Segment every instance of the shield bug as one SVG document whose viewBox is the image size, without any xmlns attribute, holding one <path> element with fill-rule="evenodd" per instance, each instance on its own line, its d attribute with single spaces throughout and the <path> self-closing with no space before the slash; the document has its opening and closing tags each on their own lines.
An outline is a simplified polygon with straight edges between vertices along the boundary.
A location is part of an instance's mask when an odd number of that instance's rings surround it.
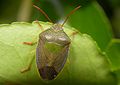
<svg viewBox="0 0 120 85">
<path fill-rule="evenodd" d="M 40 74 L 43 79 L 45 79 L 49 80 L 54 79 L 61 70 L 63 67 L 67 57 L 70 43 L 71 42 L 69 37 L 67 35 L 63 30 L 61 27 L 62 26 L 58 24 L 54 24 L 52 27 L 47 30 L 43 31 L 45 32 L 40 33 L 39 38 L 36 54 L 37 56 L 36 55 L 37 64 Z"/>
<path fill-rule="evenodd" d="M 71 41 L 67 34 L 64 32 L 63 28 L 62 28 L 65 23 L 71 14 L 73 14 L 76 10 L 80 8 L 80 6 L 77 7 L 67 15 L 66 19 L 64 20 L 63 24 L 59 24 L 57 23 L 53 25 L 53 26 L 46 30 L 40 33 L 37 47 L 36 52 L 36 59 L 37 65 L 40 75 L 43 78 L 41 79 L 47 80 L 51 80 L 55 78 L 62 69 L 63 68 L 67 58 L 68 54 L 69 48 Z M 34 5 L 33 6 L 37 9 L 43 14 L 44 14 L 47 19 L 51 22 L 52 22 L 48 16 L 43 10 L 38 7 Z M 32 44 L 31 43 L 26 43 L 28 42 L 24 43 L 25 44 Z"/>
</svg>

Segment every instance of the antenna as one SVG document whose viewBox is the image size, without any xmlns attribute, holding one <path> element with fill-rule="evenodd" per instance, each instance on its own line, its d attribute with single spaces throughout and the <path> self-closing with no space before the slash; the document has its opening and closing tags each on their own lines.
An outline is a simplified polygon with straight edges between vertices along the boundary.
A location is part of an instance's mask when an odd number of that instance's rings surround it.
<svg viewBox="0 0 120 85">
<path fill-rule="evenodd" d="M 82 6 L 79 6 L 77 7 L 69 13 L 66 17 L 66 18 L 61 26 L 63 27 L 63 26 L 66 22 L 70 16 L 71 15 Z"/>
<path fill-rule="evenodd" d="M 34 7 L 42 13 L 52 24 L 53 22 L 52 21 L 48 16 L 42 9 L 35 5 L 32 6 Z"/>
</svg>

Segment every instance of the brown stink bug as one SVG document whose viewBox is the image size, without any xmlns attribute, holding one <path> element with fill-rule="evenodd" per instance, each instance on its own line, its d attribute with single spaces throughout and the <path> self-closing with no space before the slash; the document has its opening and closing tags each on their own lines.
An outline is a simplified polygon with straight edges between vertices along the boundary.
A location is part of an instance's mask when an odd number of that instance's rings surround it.
<svg viewBox="0 0 120 85">
<path fill-rule="evenodd" d="M 68 14 L 64 22 L 62 23 L 64 24 L 59 24 L 57 23 L 53 25 L 53 26 L 46 30 L 40 33 L 37 47 L 36 52 L 36 59 L 37 65 L 40 75 L 42 78 L 43 79 L 47 80 L 51 80 L 55 78 L 62 69 L 63 68 L 67 58 L 68 54 L 69 48 L 71 41 L 67 34 L 64 32 L 63 28 L 62 28 L 65 23 L 70 15 L 76 11 L 76 10 L 80 8 L 80 6 L 77 7 L 72 11 Z M 47 19 L 51 22 L 52 22 L 45 12 L 41 9 L 38 7 L 34 5 L 33 6 L 46 16 Z M 24 44 L 31 44 L 33 43 L 28 42 L 24 42 Z"/>
</svg>

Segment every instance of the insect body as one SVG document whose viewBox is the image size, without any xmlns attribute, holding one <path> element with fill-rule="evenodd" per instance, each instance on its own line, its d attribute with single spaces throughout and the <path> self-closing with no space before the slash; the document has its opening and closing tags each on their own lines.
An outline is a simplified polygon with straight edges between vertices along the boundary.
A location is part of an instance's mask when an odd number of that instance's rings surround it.
<svg viewBox="0 0 120 85">
<path fill-rule="evenodd" d="M 60 24 L 56 24 L 54 25 L 50 28 L 51 29 L 46 30 L 39 35 L 39 42 L 37 48 L 36 54 L 37 56 L 36 55 L 37 59 L 37 64 L 41 77 L 44 79 L 50 80 L 55 78 L 59 72 L 60 72 L 64 65 L 66 61 L 68 53 L 70 42 L 71 42 L 69 37 L 67 35 L 63 30 L 64 29 L 62 29 Z"/>
<path fill-rule="evenodd" d="M 80 6 L 77 7 L 72 11 L 68 14 L 64 22 L 62 23 L 64 24 L 55 24 L 50 28 L 46 30 L 41 33 L 40 32 L 38 44 L 36 51 L 36 57 L 37 65 L 40 75 L 42 78 L 43 79 L 47 80 L 51 80 L 55 78 L 62 69 L 66 61 L 68 54 L 69 48 L 69 44 L 70 46 L 71 41 L 67 34 L 63 31 L 63 28 L 62 28 L 65 23 L 70 15 L 76 11 L 76 10 L 80 8 Z M 52 22 L 48 16 L 43 10 L 38 7 L 34 5 L 32 5 L 42 13 L 44 14 L 47 19 L 51 22 Z M 31 59 L 30 65 L 28 67 L 21 70 L 22 73 L 30 69 L 31 64 L 32 60 Z M 32 45 L 32 43 L 30 42 L 24 42 L 24 44 Z M 39 27 L 40 25 L 38 21 Z"/>
</svg>

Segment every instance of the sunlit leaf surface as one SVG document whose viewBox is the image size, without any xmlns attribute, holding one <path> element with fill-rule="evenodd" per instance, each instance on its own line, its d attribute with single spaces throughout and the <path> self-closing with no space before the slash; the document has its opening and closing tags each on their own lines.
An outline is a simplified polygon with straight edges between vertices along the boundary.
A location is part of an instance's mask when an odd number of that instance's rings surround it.
<svg viewBox="0 0 120 85">
<path fill-rule="evenodd" d="M 71 36 L 72 32 L 78 31 L 69 26 L 64 26 L 64 30 L 70 37 L 72 42 L 71 43 L 69 54 L 67 61 L 64 67 L 57 77 L 54 80 L 50 81 L 43 81 L 39 75 L 37 70 L 35 58 L 34 58 L 34 62 L 32 64 L 31 70 L 25 73 L 22 73 L 19 71 L 27 66 L 29 61 L 32 57 L 35 57 L 35 53 L 36 45 L 31 46 L 27 45 L 24 45 L 23 42 L 33 42 L 38 41 L 38 36 L 41 31 L 40 27 L 34 22 L 31 24 L 32 23 L 18 22 L 14 22 L 16 23 L 0 25 L 0 82 L 3 83 L 7 83 L 12 82 L 20 84 L 37 85 L 74 85 L 72 84 L 79 85 L 117 85 L 116 77 L 115 76 L 110 70 L 109 64 L 106 58 L 106 57 L 100 50 L 96 43 L 89 35 L 85 34 L 78 33 L 74 35 Z M 44 29 L 50 28 L 51 24 L 47 22 L 40 22 L 40 23 Z"/>
</svg>

